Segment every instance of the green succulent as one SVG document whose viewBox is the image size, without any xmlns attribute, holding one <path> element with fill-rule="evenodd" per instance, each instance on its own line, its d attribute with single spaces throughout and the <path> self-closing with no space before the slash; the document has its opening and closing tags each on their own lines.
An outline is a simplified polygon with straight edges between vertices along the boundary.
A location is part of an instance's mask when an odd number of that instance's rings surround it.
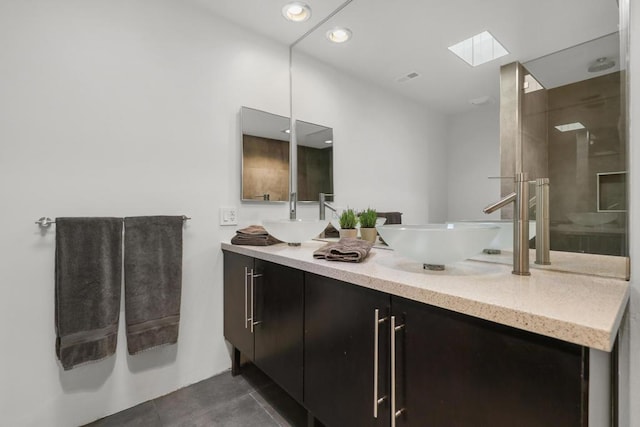
<svg viewBox="0 0 640 427">
<path fill-rule="evenodd" d="M 359 218 L 360 224 L 362 228 L 372 228 L 376 227 L 377 213 L 375 209 L 368 208 L 368 209 L 361 213 Z"/>
<path fill-rule="evenodd" d="M 339 224 L 342 229 L 354 229 L 358 221 L 355 212 L 351 209 L 345 209 L 342 213 L 339 219 Z"/>
</svg>

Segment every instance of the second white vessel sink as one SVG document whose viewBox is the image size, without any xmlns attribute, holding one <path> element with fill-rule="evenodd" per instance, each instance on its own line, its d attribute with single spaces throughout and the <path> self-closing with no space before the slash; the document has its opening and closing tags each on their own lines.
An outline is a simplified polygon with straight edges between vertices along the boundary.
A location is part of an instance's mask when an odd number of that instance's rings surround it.
<svg viewBox="0 0 640 427">
<path fill-rule="evenodd" d="M 471 224 L 451 223 L 449 224 L 400 225 L 388 225 L 377 227 L 379 234 L 389 246 L 401 255 L 424 264 L 426 268 L 437 270 L 443 269 L 445 265 L 461 261 L 482 252 L 497 235 L 499 231 L 499 226 L 487 224 Z"/>
</svg>

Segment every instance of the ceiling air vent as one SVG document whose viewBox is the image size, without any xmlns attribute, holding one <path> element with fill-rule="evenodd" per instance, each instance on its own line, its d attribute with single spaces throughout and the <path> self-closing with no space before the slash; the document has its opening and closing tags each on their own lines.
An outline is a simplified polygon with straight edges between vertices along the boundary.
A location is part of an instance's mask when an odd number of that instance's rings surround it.
<svg viewBox="0 0 640 427">
<path fill-rule="evenodd" d="M 420 76 L 419 75 L 417 72 L 411 72 L 395 80 L 399 83 L 403 83 Z"/>
</svg>

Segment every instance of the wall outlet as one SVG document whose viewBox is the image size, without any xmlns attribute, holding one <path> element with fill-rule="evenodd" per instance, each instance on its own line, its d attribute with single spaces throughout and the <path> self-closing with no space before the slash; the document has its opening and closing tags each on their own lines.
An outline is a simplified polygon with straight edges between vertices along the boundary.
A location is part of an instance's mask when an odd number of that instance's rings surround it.
<svg viewBox="0 0 640 427">
<path fill-rule="evenodd" d="M 223 208 L 220 208 L 220 225 L 238 225 L 237 214 L 237 208 L 233 207 L 227 207 Z"/>
</svg>

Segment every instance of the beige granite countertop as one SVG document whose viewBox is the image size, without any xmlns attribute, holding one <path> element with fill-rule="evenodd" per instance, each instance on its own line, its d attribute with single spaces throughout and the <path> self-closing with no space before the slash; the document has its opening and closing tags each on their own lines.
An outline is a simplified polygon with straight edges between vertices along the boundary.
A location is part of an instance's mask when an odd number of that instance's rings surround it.
<svg viewBox="0 0 640 427">
<path fill-rule="evenodd" d="M 629 283 L 621 279 L 532 268 L 532 276 L 518 276 L 511 274 L 511 266 L 499 263 L 468 260 L 450 265 L 445 271 L 425 271 L 421 264 L 404 258 L 387 249 L 373 249 L 363 263 L 348 263 L 313 259 L 312 252 L 325 243 L 310 240 L 297 247 L 280 244 L 266 247 L 238 246 L 225 242 L 221 243 L 222 249 L 246 255 L 369 288 L 498 323 L 600 350 L 611 351 L 629 296 Z"/>
</svg>

